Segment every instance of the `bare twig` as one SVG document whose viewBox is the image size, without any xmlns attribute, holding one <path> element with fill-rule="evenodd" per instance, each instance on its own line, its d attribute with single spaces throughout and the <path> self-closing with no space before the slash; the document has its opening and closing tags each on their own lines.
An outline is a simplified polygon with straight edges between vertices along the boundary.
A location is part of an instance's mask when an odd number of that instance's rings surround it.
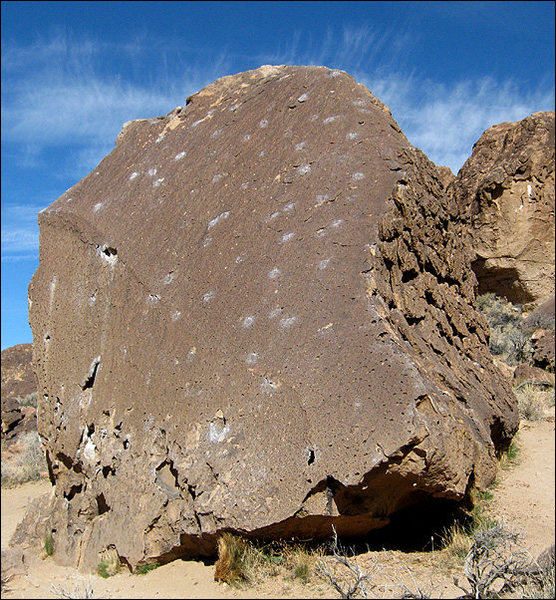
<svg viewBox="0 0 556 600">
<path fill-rule="evenodd" d="M 363 573 L 357 565 L 352 563 L 342 554 L 338 544 L 337 534 L 335 529 L 332 525 L 333 534 L 330 546 L 334 560 L 346 568 L 350 577 L 354 582 L 347 582 L 343 585 L 334 574 L 329 570 L 324 561 L 320 561 L 317 569 L 329 582 L 339 594 L 341 598 L 346 599 L 356 598 L 358 594 L 363 598 L 368 598 L 367 584 L 369 581 L 369 576 Z M 377 586 L 371 585 L 371 589 Z"/>
</svg>

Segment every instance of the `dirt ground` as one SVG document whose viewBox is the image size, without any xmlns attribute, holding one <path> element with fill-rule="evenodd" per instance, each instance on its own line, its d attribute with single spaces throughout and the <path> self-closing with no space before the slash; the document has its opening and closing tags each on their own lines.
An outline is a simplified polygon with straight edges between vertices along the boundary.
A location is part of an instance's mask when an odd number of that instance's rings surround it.
<svg viewBox="0 0 556 600">
<path fill-rule="evenodd" d="M 263 578 L 256 584 L 242 589 L 214 582 L 214 566 L 200 562 L 179 560 L 141 575 L 121 572 L 107 579 L 94 575 L 86 575 L 69 568 L 56 565 L 53 559 L 25 555 L 25 562 L 9 569 L 11 577 L 2 593 L 2 598 L 228 598 L 332 598 L 340 596 L 325 580 L 313 575 L 306 585 L 286 571 Z M 500 471 L 492 497 L 485 505 L 485 512 L 524 534 L 524 543 L 534 557 L 555 541 L 555 439 L 554 416 L 548 421 L 522 422 L 517 440 L 520 448 L 516 464 Z M 420 590 L 435 598 L 455 598 L 463 593 L 452 584 L 454 575 L 464 581 L 461 567 L 443 551 L 405 553 L 398 551 L 368 552 L 357 556 L 356 562 L 370 577 L 368 588 L 370 598 L 400 598 L 408 589 L 415 593 Z M 1 544 L 3 553 L 18 522 L 23 518 L 28 501 L 49 490 L 49 482 L 41 481 L 1 491 Z"/>
</svg>

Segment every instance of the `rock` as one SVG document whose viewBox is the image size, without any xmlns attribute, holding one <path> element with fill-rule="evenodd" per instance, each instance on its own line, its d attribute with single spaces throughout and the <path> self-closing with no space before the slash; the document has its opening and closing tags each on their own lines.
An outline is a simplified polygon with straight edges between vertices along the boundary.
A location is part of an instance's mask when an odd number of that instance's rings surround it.
<svg viewBox="0 0 556 600">
<path fill-rule="evenodd" d="M 456 179 L 456 177 L 448 166 L 438 166 L 437 169 L 440 176 L 440 180 L 445 188 L 448 188 L 449 185 L 453 184 Z"/>
<path fill-rule="evenodd" d="M 32 393 L 37 391 L 37 381 L 33 370 L 32 353 L 32 344 L 20 344 L 4 349 L 1 353 L 1 393 L 2 403 L 8 399 L 24 398 Z"/>
<path fill-rule="evenodd" d="M 540 387 L 553 388 L 553 383 L 549 373 L 542 369 L 523 363 L 515 368 L 513 375 L 513 386 L 519 386 L 525 383 L 531 383 Z"/>
<path fill-rule="evenodd" d="M 12 434 L 17 425 L 23 420 L 24 416 L 20 406 L 16 399 L 12 398 L 9 398 L 2 402 L 2 410 L 1 414 L 2 422 L 2 437 Z"/>
<path fill-rule="evenodd" d="M 21 344 L 2 350 L 1 367 L 1 387 L 2 391 L 1 398 L 2 440 L 13 441 L 20 433 L 36 429 L 36 416 L 35 409 L 31 406 L 25 406 L 25 402 L 32 394 L 37 395 L 37 382 L 34 374 L 32 360 L 32 344 Z"/>
<path fill-rule="evenodd" d="M 554 329 L 555 325 L 555 297 L 553 296 L 533 309 L 531 313 L 526 316 L 524 323 L 525 326 L 528 330 L 533 331 L 540 329 L 545 330 Z"/>
<path fill-rule="evenodd" d="M 266 67 L 218 80 L 167 116 L 128 123 L 110 156 L 39 216 L 41 261 L 30 285 L 30 315 L 39 383 L 39 430 L 46 446 L 51 479 L 56 485 L 48 520 L 58 561 L 92 571 L 105 550 L 115 548 L 122 562 L 134 568 L 143 562 L 215 554 L 218 535 L 225 530 L 262 538 L 330 538 L 333 524 L 340 535 L 364 536 L 404 509 L 463 503 L 473 485 L 482 488 L 494 480 L 498 456 L 509 444 L 520 419 L 510 386 L 493 364 L 487 345 L 487 323 L 474 307 L 475 279 L 461 241 L 462 225 L 457 204 L 445 193 L 437 167 L 409 143 L 385 106 L 345 73 L 324 67 Z"/>
<path fill-rule="evenodd" d="M 555 329 L 550 330 L 538 330 L 534 332 L 531 338 L 532 350 L 532 357 L 533 363 L 536 367 L 554 372 L 555 370 Z"/>
<path fill-rule="evenodd" d="M 538 112 L 518 122 L 498 124 L 487 129 L 475 145 L 471 156 L 461 169 L 452 187 L 458 202 L 467 211 L 470 224 L 470 246 L 473 253 L 472 266 L 479 283 L 479 294 L 493 292 L 515 303 L 526 303 L 545 299 L 554 294 L 554 237 L 555 233 L 554 166 L 554 112 Z"/>
</svg>

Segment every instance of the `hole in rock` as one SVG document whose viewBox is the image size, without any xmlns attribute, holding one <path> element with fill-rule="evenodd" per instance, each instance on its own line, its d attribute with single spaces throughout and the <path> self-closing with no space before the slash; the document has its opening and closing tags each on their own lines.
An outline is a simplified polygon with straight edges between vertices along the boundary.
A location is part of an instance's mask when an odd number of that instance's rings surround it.
<svg viewBox="0 0 556 600">
<path fill-rule="evenodd" d="M 311 449 L 309 449 L 309 455 L 307 463 L 309 465 L 313 464 L 315 460 L 315 452 Z"/>
<path fill-rule="evenodd" d="M 102 248 L 102 253 L 104 254 L 108 257 L 112 257 L 117 255 L 117 250 L 111 247 L 106 246 Z"/>
<path fill-rule="evenodd" d="M 100 494 L 96 496 L 98 515 L 102 515 L 110 510 L 110 506 L 108 505 L 106 501 L 103 493 Z"/>
<path fill-rule="evenodd" d="M 88 373 L 81 387 L 83 391 L 92 388 L 94 384 L 97 372 L 100 362 L 100 356 L 95 358 L 92 362 Z"/>
<path fill-rule="evenodd" d="M 104 466 L 102 469 L 102 473 L 105 479 L 106 478 L 107 478 L 109 474 L 114 475 L 115 475 L 115 469 L 111 466 Z"/>
<path fill-rule="evenodd" d="M 478 282 L 478 286 L 477 295 L 482 295 L 489 292 L 493 292 L 498 296 L 504 297 L 509 301 L 513 303 L 527 303 L 531 302 L 535 299 L 528 291 L 520 280 L 518 270 L 514 267 L 509 267 L 505 268 L 498 266 L 490 266 L 485 259 L 477 259 L 471 263 L 471 267 L 477 278 Z"/>
<path fill-rule="evenodd" d="M 407 283 L 413 280 L 418 276 L 417 272 L 413 270 L 411 270 L 403 272 L 402 277 L 402 283 Z"/>
<path fill-rule="evenodd" d="M 82 488 L 82 484 L 77 484 L 79 485 L 72 485 L 69 491 L 70 492 L 64 492 L 63 495 L 68 501 L 71 501 L 76 494 L 81 492 Z"/>
<path fill-rule="evenodd" d="M 463 509 L 461 504 L 450 500 L 429 497 L 424 495 L 419 503 L 400 510 L 390 516 L 390 521 L 389 525 L 371 532 L 363 539 L 342 539 L 343 544 L 352 547 L 355 552 L 366 552 L 370 550 L 397 550 L 405 552 L 416 552 L 429 551 L 440 548 L 447 529 L 455 523 L 468 524 L 471 518 Z"/>
</svg>

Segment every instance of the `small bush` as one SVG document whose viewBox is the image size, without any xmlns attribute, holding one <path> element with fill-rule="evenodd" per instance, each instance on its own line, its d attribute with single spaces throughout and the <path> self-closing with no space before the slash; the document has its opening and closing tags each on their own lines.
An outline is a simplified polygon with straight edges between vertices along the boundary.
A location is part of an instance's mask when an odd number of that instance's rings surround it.
<svg viewBox="0 0 556 600">
<path fill-rule="evenodd" d="M 475 598 L 487 598 L 498 597 L 501 592 L 516 589 L 520 583 L 521 575 L 527 571 L 530 561 L 529 555 L 519 544 L 519 534 L 509 531 L 504 525 L 498 525 L 485 529 L 476 530 L 473 536 L 473 542 L 464 564 L 464 573 L 470 590 L 461 586 L 455 581 L 456 585 L 466 592 L 466 597 Z"/>
<path fill-rule="evenodd" d="M 17 398 L 17 401 L 20 406 L 31 406 L 35 408 L 37 408 L 38 398 L 38 392 L 36 391 L 29 394 L 27 395 L 23 398 Z"/>
<path fill-rule="evenodd" d="M 471 531 L 470 527 L 459 523 L 453 523 L 450 527 L 443 530 L 442 535 L 441 549 L 445 550 L 450 555 L 454 557 L 459 562 L 463 562 L 469 551 L 472 544 Z"/>
<path fill-rule="evenodd" d="M 257 572 L 265 564 L 265 557 L 263 553 L 257 549 L 247 540 L 239 536 L 226 532 L 218 540 L 218 559 L 215 565 L 215 570 L 214 579 L 231 585 L 238 585 L 242 583 L 252 583 L 256 580 Z"/>
<path fill-rule="evenodd" d="M 35 481 L 39 479 L 43 473 L 47 472 L 47 466 L 44 451 L 37 432 L 33 431 L 21 435 L 17 443 L 21 450 L 17 457 L 12 460 L 7 459 L 3 456 L 1 467 L 1 487 L 13 487 L 31 481 Z"/>
<path fill-rule="evenodd" d="M 548 406 L 553 402 L 554 393 L 542 391 L 537 385 L 525 384 L 515 389 L 514 392 L 518 401 L 518 405 L 521 418 L 531 421 L 542 421 L 545 417 Z"/>
<path fill-rule="evenodd" d="M 510 468 L 514 466 L 518 463 L 519 459 L 520 448 L 517 440 L 514 438 L 507 450 L 502 456 L 499 462 L 501 468 L 505 469 Z"/>
<path fill-rule="evenodd" d="M 51 533 L 49 533 L 45 535 L 44 540 L 44 550 L 47 556 L 52 556 L 54 552 L 54 545 L 53 538 Z"/>
<path fill-rule="evenodd" d="M 521 362 L 531 362 L 532 350 L 530 340 L 531 333 L 525 325 L 520 305 L 514 305 L 490 292 L 477 298 L 477 306 L 484 315 L 490 327 L 490 339 L 489 346 L 492 354 L 498 356 L 509 365 L 515 365 Z"/>
<path fill-rule="evenodd" d="M 119 556 L 115 547 L 114 546 L 110 546 L 99 554 L 100 561 L 97 568 L 97 572 L 101 577 L 106 578 L 113 576 L 120 570 L 121 564 Z"/>
<path fill-rule="evenodd" d="M 284 550 L 285 567 L 291 572 L 291 577 L 300 581 L 301 583 L 306 584 L 310 582 L 315 571 L 317 558 L 323 553 L 318 550 L 308 550 L 304 547 L 300 545 L 295 545 Z"/>
<path fill-rule="evenodd" d="M 144 575 L 157 568 L 158 568 L 159 564 L 155 563 L 150 563 L 148 564 L 144 564 L 139 566 L 135 569 L 134 573 L 140 575 Z"/>
</svg>

